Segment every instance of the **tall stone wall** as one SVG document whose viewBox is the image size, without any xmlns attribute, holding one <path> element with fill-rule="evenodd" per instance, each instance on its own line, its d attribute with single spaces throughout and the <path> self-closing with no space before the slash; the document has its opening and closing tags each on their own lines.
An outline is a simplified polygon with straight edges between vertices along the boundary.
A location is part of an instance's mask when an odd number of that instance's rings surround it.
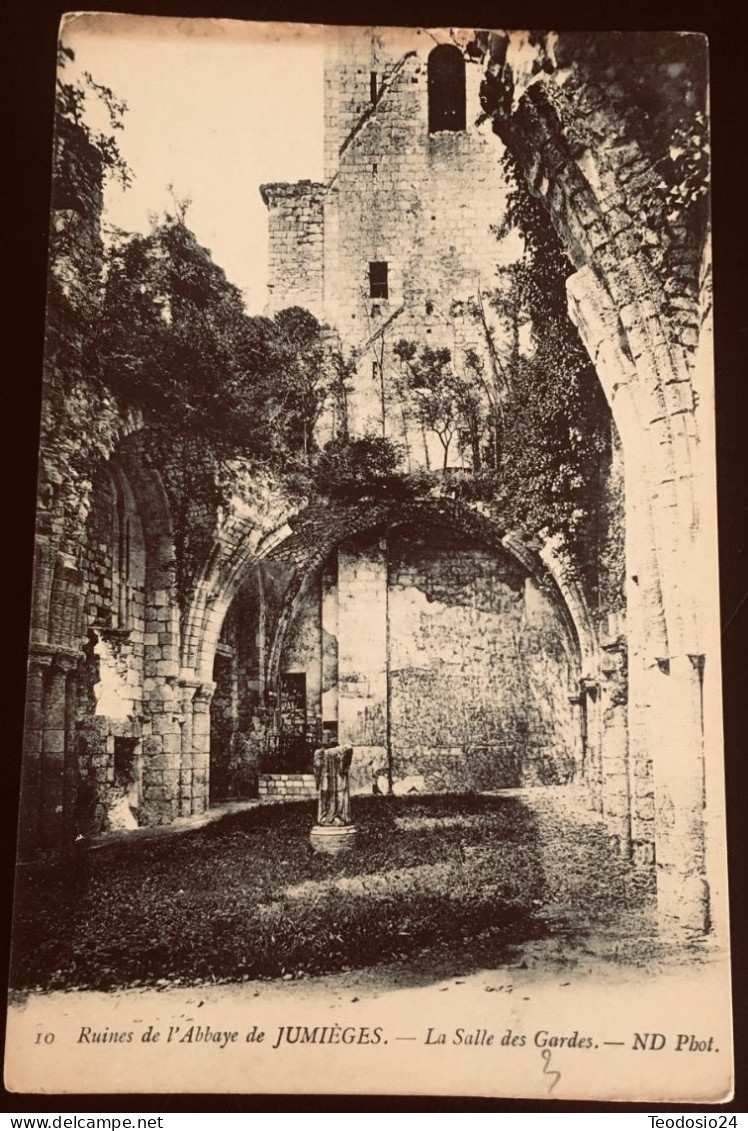
<svg viewBox="0 0 748 1131">
<path fill-rule="evenodd" d="M 84 662 L 79 669 L 78 731 L 80 735 L 79 772 L 83 783 L 78 818 L 82 828 L 135 827 L 142 798 L 142 732 L 144 663 L 146 632 L 146 553 L 142 523 L 127 478 L 117 469 L 103 472 L 94 484 L 82 566 L 85 592 L 83 637 L 88 641 Z"/>
<path fill-rule="evenodd" d="M 366 29 L 343 29 L 330 33 L 327 49 L 325 99 L 325 154 L 328 189 L 325 200 L 325 318 L 337 329 L 343 344 L 360 354 L 350 405 L 350 425 L 355 434 L 382 430 L 383 400 L 386 433 L 406 443 L 411 467 L 438 460 L 438 445 L 422 436 L 398 390 L 392 347 L 400 337 L 457 352 L 468 346 L 485 350 L 485 340 L 479 328 L 462 314 L 453 315 L 453 305 L 494 281 L 497 255 L 488 238 L 490 230 L 503 216 L 503 195 L 498 169 L 499 154 L 485 126 L 477 126 L 469 110 L 466 131 L 428 133 L 427 61 L 435 41 L 423 31 L 399 31 L 379 35 Z M 387 262 L 389 297 L 375 300 L 369 297 L 369 262 Z M 467 106 L 476 107 L 480 67 L 466 63 Z M 377 87 L 376 101 L 372 102 L 372 81 Z"/>
<path fill-rule="evenodd" d="M 391 737 L 396 777 L 422 773 L 429 788 L 496 788 L 565 782 L 574 777 L 578 736 L 568 696 L 575 692 L 577 674 L 556 611 L 531 577 L 509 556 L 491 554 L 447 536 L 434 539 L 433 534 L 392 537 L 389 544 L 389 641 Z"/>
<path fill-rule="evenodd" d="M 581 724 L 578 711 L 579 659 L 555 598 L 516 559 L 503 550 L 483 548 L 454 533 L 417 526 L 385 536 L 375 531 L 344 540 L 299 594 L 280 649 L 278 688 L 287 674 L 305 675 L 308 735 L 324 726 L 354 748 L 353 789 L 369 789 L 377 776 L 387 775 L 389 753 L 393 777 L 423 776 L 425 789 L 464 790 L 567 782 L 582 773 Z M 247 695 L 245 656 L 258 654 L 250 643 L 256 634 L 247 626 L 238 638 L 239 704 Z M 220 694 L 213 707 L 217 725 L 223 715 L 225 695 Z"/>
<path fill-rule="evenodd" d="M 451 43 L 448 34 L 414 29 L 329 28 L 326 33 L 325 92 L 325 184 L 265 185 L 261 190 L 269 211 L 271 313 L 291 303 L 305 305 L 332 327 L 344 351 L 354 353 L 357 364 L 348 403 L 350 433 L 382 432 L 405 444 L 409 468 L 441 464 L 441 450 L 436 437 L 424 434 L 403 391 L 402 377 L 391 349 L 401 337 L 425 346 L 449 347 L 459 367 L 467 347 L 486 355 L 485 328 L 467 312 L 468 299 L 495 283 L 499 246 L 490 229 L 503 219 L 505 191 L 498 169 L 501 152 L 487 122 L 478 122 L 481 66 L 465 55 L 467 121 L 465 130 L 429 133 L 427 59 L 436 42 Z M 388 297 L 370 298 L 369 263 L 387 263 Z M 461 464 L 455 444 L 449 462 Z"/>
<path fill-rule="evenodd" d="M 356 746 L 356 765 L 351 771 L 352 786 L 370 785 L 375 771 L 387 763 L 387 652 L 388 646 L 387 597 L 388 575 L 386 542 L 380 538 L 365 539 L 342 544 L 338 550 L 338 722 L 340 742 Z"/>
</svg>

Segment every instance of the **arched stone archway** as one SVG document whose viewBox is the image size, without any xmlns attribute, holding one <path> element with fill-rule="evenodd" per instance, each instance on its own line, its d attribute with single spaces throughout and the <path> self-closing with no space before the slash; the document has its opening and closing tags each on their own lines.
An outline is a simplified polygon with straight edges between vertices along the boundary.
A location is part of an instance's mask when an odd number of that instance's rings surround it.
<svg viewBox="0 0 748 1131">
<path fill-rule="evenodd" d="M 700 327 L 698 278 L 704 279 L 699 247 L 691 246 L 677 218 L 664 214 L 658 232 L 644 222 L 646 198 L 657 199 L 658 175 L 620 114 L 599 88 L 590 92 L 557 63 L 551 39 L 526 42 L 504 35 L 490 41 L 482 102 L 531 191 L 543 204 L 575 270 L 567 282 L 569 313 L 596 369 L 621 438 L 625 473 L 629 775 L 634 778 L 652 764 L 655 790 L 654 814 L 659 911 L 663 926 L 701 932 L 711 925 L 708 878 L 714 884 L 718 869 L 708 869 L 706 828 L 715 823 L 711 811 L 722 789 L 719 763 L 704 761 L 703 677 L 718 674 L 716 534 L 707 517 L 714 507 L 714 453 L 696 409 L 696 348 Z M 712 384 L 702 372 L 699 382 L 708 393 Z M 651 803 L 643 797 L 641 818 Z M 588 107 L 580 118 L 579 100 Z"/>
<path fill-rule="evenodd" d="M 210 616 L 196 652 L 196 676 L 202 687 L 212 686 L 217 649 L 222 669 L 234 643 L 226 639 L 219 643 L 224 611 L 230 608 L 235 595 L 257 570 L 283 572 L 282 584 L 268 607 L 257 613 L 253 636 L 261 619 L 263 638 L 261 668 L 255 675 L 260 695 L 279 692 L 282 656 L 289 632 L 323 566 L 341 544 L 366 532 L 398 530 L 416 521 L 429 523 L 433 529 L 449 528 L 470 544 L 478 543 L 503 558 L 508 556 L 551 602 L 558 617 L 566 647 L 573 660 L 574 675 L 567 688 L 566 699 L 576 717 L 576 741 L 581 744 L 582 716 L 587 704 L 580 696 L 580 680 L 597 681 L 600 651 L 584 594 L 573 572 L 552 546 L 532 547 L 518 536 L 509 534 L 476 507 L 457 505 L 453 499 L 435 498 L 403 503 L 370 503 L 357 506 L 312 506 L 260 542 L 252 529 L 243 548 L 241 569 L 231 554 L 229 566 L 213 559 L 214 577 L 224 579 L 223 590 L 198 597 L 200 611 L 209 610 Z M 599 740 L 590 734 L 589 749 L 599 749 Z M 210 756 L 207 745 L 203 755 L 207 765 Z M 221 711 L 226 710 L 221 690 Z"/>
<path fill-rule="evenodd" d="M 231 508 L 227 528 L 215 541 L 208 562 L 198 581 L 185 619 L 187 627 L 183 637 L 182 670 L 204 680 L 210 680 L 216 644 L 228 607 L 251 569 L 265 559 L 286 559 L 303 568 L 297 571 L 297 586 L 301 588 L 302 578 L 319 566 L 339 541 L 389 521 L 394 510 L 409 514 L 409 505 L 365 502 L 358 507 L 316 508 L 288 513 L 287 519 L 266 534 L 256 528 L 254 514 L 237 506 Z M 597 662 L 598 644 L 595 627 L 583 592 L 571 566 L 549 541 L 533 549 L 519 536 L 500 528 L 475 507 L 437 500 L 420 500 L 410 505 L 410 513 L 430 514 L 456 524 L 462 529 L 470 528 L 474 535 L 502 546 L 537 576 L 559 588 L 559 603 L 574 635 L 583 665 L 592 669 Z M 289 597 L 290 613 L 295 595 Z"/>
<path fill-rule="evenodd" d="M 35 577 L 34 618 L 30 651 L 20 838 L 23 852 L 32 852 L 40 846 L 53 854 L 69 846 L 83 825 L 89 832 L 111 824 L 109 800 L 117 777 L 139 811 L 140 823 L 162 820 L 165 795 L 177 789 L 164 779 L 165 768 L 149 760 L 155 729 L 160 747 L 164 747 L 163 722 L 153 722 L 168 697 L 164 691 L 178 674 L 178 613 L 174 598 L 174 549 L 172 524 L 167 498 L 159 476 L 142 454 L 138 420 L 127 417 L 122 420 L 122 438 L 85 485 L 85 503 L 73 553 L 58 551 L 48 555 L 54 566 Z M 126 824 L 137 824 L 135 816 L 124 818 Z"/>
</svg>

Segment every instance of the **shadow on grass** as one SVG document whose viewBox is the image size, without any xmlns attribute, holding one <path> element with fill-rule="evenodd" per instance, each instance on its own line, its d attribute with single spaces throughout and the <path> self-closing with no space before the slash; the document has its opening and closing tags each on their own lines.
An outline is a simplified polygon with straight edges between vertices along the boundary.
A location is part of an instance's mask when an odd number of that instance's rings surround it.
<svg viewBox="0 0 748 1131">
<path fill-rule="evenodd" d="M 122 840 L 95 851 L 82 851 L 66 870 L 21 869 L 18 880 L 12 976 L 14 988 L 110 988 L 178 980 L 185 983 L 310 975 L 357 968 L 442 950 L 448 963 L 467 946 L 475 955 L 538 936 L 544 929 L 534 916 L 544 897 L 544 880 L 534 815 L 519 797 L 441 796 L 355 799 L 356 846 L 343 857 L 314 854 L 307 837 L 315 815 L 312 802 L 258 808 L 230 815 L 202 829 L 149 841 Z M 417 818 L 412 829 L 397 823 L 397 818 Z"/>
</svg>

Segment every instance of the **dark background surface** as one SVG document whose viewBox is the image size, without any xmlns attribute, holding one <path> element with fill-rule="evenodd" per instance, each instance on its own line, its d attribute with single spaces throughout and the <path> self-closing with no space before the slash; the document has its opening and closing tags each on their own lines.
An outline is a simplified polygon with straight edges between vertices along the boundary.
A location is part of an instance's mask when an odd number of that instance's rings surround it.
<svg viewBox="0 0 748 1131">
<path fill-rule="evenodd" d="M 0 682 L 3 772 L 0 776 L 1 866 L 5 914 L 0 961 L 0 986 L 6 983 L 33 545 L 33 520 L 43 345 L 45 279 L 57 25 L 66 8 L 168 15 L 384 25 L 565 28 L 587 30 L 697 30 L 710 37 L 717 424 L 724 705 L 736 1037 L 737 1090 L 734 1102 L 712 1109 L 468 1099 L 224 1096 L 74 1096 L 56 1097 L 4 1095 L 4 1110 L 37 1112 L 144 1111 L 167 1114 L 182 1111 L 379 1112 L 666 1111 L 746 1111 L 745 1066 L 748 1062 L 746 940 L 746 733 L 744 705 L 748 697 L 748 438 L 745 352 L 748 348 L 748 286 L 746 138 L 746 20 L 735 7 L 728 15 L 714 4 L 637 2 L 606 7 L 590 2 L 500 4 L 474 0 L 397 3 L 392 0 L 360 0 L 349 6 L 335 0 L 159 0 L 68 4 L 41 0 L 16 2 L 3 13 L 3 160 L 1 225 L 4 331 L 2 335 L 2 435 L 4 521 L 2 525 L 3 584 L 0 588 L 3 672 Z"/>
</svg>

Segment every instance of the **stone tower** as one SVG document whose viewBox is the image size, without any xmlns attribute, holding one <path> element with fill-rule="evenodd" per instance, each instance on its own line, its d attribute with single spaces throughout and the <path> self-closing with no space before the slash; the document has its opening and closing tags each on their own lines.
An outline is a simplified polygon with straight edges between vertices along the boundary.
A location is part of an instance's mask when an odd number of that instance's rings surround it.
<svg viewBox="0 0 748 1131">
<path fill-rule="evenodd" d="M 333 330 L 342 349 L 357 361 L 348 421 L 352 435 L 373 433 L 406 442 L 410 466 L 422 466 L 427 459 L 428 443 L 411 423 L 398 386 L 393 344 L 401 339 L 450 349 L 457 364 L 464 348 L 486 349 L 485 330 L 465 309 L 480 291 L 494 286 L 501 249 L 492 228 L 500 223 L 505 205 L 499 162 L 503 151 L 480 114 L 479 89 L 483 68 L 471 60 L 465 44 L 446 32 L 409 29 L 328 28 L 325 49 L 324 138 L 324 181 L 263 185 L 261 191 L 269 211 L 269 314 L 291 305 L 304 305 Z"/>
</svg>

